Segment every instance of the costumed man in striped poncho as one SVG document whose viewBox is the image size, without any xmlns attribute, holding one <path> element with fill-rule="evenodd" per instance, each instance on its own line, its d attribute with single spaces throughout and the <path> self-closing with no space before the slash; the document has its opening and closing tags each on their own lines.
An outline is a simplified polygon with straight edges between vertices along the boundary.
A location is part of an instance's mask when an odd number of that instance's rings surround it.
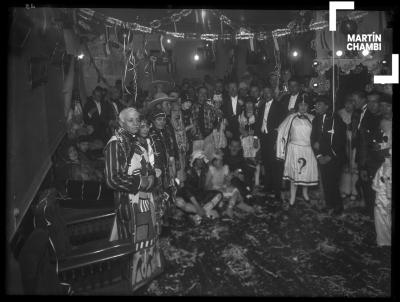
<svg viewBox="0 0 400 302">
<path fill-rule="evenodd" d="M 115 191 L 116 216 L 110 240 L 130 240 L 135 247 L 135 252 L 130 260 L 129 275 L 132 292 L 146 283 L 162 272 L 161 252 L 158 247 L 157 221 L 156 220 L 154 199 L 151 190 L 154 183 L 155 174 L 151 166 L 147 150 L 141 146 L 136 136 L 140 123 L 140 114 L 133 108 L 125 108 L 119 115 L 119 127 L 107 144 L 105 150 L 106 167 L 105 169 L 107 185 Z"/>
</svg>

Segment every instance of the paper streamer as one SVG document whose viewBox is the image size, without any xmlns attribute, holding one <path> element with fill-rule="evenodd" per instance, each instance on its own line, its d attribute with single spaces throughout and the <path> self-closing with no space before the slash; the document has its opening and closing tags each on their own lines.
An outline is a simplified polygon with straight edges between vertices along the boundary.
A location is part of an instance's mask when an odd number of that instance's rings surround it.
<svg viewBox="0 0 400 302">
<path fill-rule="evenodd" d="M 74 81 L 75 70 L 74 66 L 75 62 L 75 57 L 71 56 L 70 66 L 69 67 L 67 76 L 63 84 L 63 92 L 62 90 L 64 97 L 64 116 L 68 118 L 68 114 L 71 107 L 71 102 L 73 89 Z"/>
<path fill-rule="evenodd" d="M 277 51 L 279 51 L 279 45 L 277 41 L 277 39 L 274 35 L 273 38 L 275 49 Z"/>
<path fill-rule="evenodd" d="M 164 36 L 165 35 L 160 35 L 160 43 L 162 52 L 165 53 L 165 49 L 163 44 Z"/>
<path fill-rule="evenodd" d="M 253 53 L 254 51 L 254 38 L 249 39 L 250 41 L 250 48 Z"/>
</svg>

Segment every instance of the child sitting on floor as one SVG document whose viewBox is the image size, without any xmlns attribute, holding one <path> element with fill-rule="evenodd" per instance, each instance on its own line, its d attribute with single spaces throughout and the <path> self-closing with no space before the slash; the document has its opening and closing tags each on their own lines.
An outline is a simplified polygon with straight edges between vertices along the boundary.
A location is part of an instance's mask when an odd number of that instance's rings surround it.
<svg viewBox="0 0 400 302">
<path fill-rule="evenodd" d="M 206 189 L 211 190 L 217 190 L 223 193 L 224 199 L 228 200 L 228 207 L 226 213 L 231 219 L 233 216 L 233 208 L 236 206 L 244 211 L 248 212 L 252 212 L 255 210 L 250 206 L 245 203 L 239 191 L 236 187 L 232 186 L 231 181 L 232 176 L 227 165 L 223 165 L 223 154 L 219 152 L 214 155 L 212 161 L 206 176 L 206 180 L 205 185 Z"/>
</svg>

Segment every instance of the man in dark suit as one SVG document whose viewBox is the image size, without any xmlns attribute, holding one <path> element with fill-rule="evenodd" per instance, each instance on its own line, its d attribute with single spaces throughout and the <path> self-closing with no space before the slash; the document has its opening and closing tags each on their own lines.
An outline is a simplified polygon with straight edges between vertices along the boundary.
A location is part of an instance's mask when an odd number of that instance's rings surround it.
<svg viewBox="0 0 400 302">
<path fill-rule="evenodd" d="M 230 82 L 228 86 L 228 95 L 223 100 L 223 105 L 222 110 L 225 118 L 227 119 L 228 125 L 226 129 L 226 136 L 230 139 L 234 137 L 237 138 L 240 136 L 239 127 L 238 117 L 241 113 L 243 109 L 241 104 L 242 100 L 239 99 L 238 92 L 237 84 L 234 82 Z"/>
<path fill-rule="evenodd" d="M 276 160 L 276 154 L 275 147 L 277 136 L 277 129 L 284 118 L 280 107 L 278 101 L 273 99 L 273 90 L 267 87 L 263 89 L 263 98 L 259 108 L 259 113 L 257 117 L 255 128 L 255 134 L 260 140 L 261 147 L 260 152 L 265 171 L 264 187 L 265 191 L 275 196 L 275 198 L 280 199 L 281 184 L 283 168 L 283 162 Z"/>
<path fill-rule="evenodd" d="M 342 168 L 345 161 L 346 127 L 341 118 L 335 113 L 328 113 L 331 102 L 328 98 L 321 96 L 316 99 L 315 108 L 317 116 L 313 119 L 312 123 L 311 144 L 318 162 L 320 168 L 321 178 L 327 207 L 332 210 L 334 215 L 341 215 L 343 211 L 343 202 L 340 195 L 339 189 L 339 185 Z"/>
<path fill-rule="evenodd" d="M 379 109 L 380 100 L 382 99 L 382 95 L 378 92 L 372 91 L 365 97 L 366 101 L 356 115 L 355 125 L 357 125 L 356 134 L 356 161 L 358 168 L 360 177 L 360 181 L 367 214 L 372 218 L 374 217 L 375 192 L 372 188 L 372 181 L 378 169 L 382 163 L 382 158 L 380 158 L 379 153 L 373 150 L 374 142 L 380 131 L 380 125 L 381 117 Z"/>
<path fill-rule="evenodd" d="M 294 113 L 296 105 L 302 100 L 302 92 L 300 89 L 300 84 L 298 79 L 294 77 L 292 77 L 288 82 L 288 88 L 289 92 L 288 93 L 283 95 L 280 100 L 279 102 L 281 106 L 283 114 L 285 115 L 285 117 L 292 113 Z"/>
<path fill-rule="evenodd" d="M 84 106 L 83 111 L 84 120 L 86 124 L 93 126 L 94 130 L 92 137 L 96 139 L 99 139 L 105 143 L 107 142 L 108 138 L 107 129 L 108 125 L 109 113 L 109 107 L 104 100 L 102 96 L 103 92 L 101 87 L 97 86 L 94 90 L 92 95 L 87 101 Z"/>
</svg>

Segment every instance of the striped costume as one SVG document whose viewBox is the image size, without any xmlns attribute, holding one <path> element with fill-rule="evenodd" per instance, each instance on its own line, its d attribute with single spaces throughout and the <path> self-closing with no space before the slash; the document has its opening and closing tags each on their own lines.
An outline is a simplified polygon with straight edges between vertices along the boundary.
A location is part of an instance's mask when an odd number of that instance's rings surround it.
<svg viewBox="0 0 400 302">
<path fill-rule="evenodd" d="M 161 254 L 158 245 L 158 230 L 159 224 L 156 219 L 153 195 L 151 191 L 147 192 L 140 189 L 140 177 L 143 176 L 155 175 L 150 162 L 147 150 L 140 145 L 135 137 L 123 128 L 119 128 L 107 144 L 105 152 L 106 156 L 106 181 L 109 187 L 115 190 L 116 217 L 111 235 L 110 241 L 121 239 L 129 239 L 135 247 L 135 252 L 130 260 L 129 278 L 131 283 L 131 289 L 134 291 L 161 273 L 163 268 L 161 260 Z"/>
</svg>

